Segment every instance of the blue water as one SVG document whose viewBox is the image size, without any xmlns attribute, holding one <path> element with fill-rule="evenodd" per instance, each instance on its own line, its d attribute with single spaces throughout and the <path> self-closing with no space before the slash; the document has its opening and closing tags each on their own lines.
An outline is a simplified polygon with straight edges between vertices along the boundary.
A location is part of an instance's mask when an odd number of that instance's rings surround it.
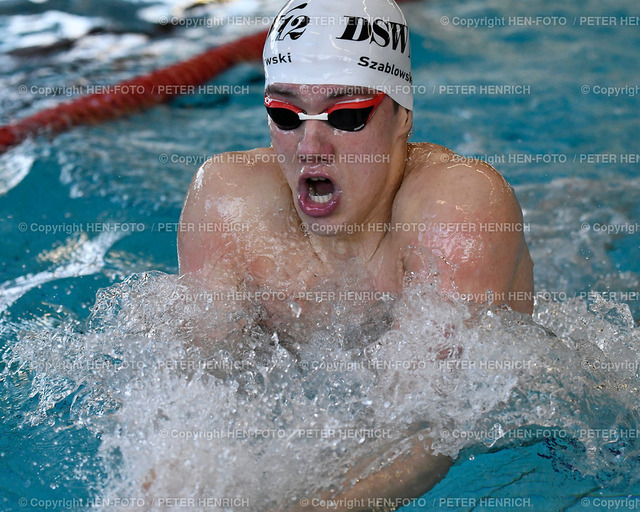
<svg viewBox="0 0 640 512">
<path fill-rule="evenodd" d="M 465 156 L 488 159 L 513 184 L 521 202 L 539 293 L 534 319 L 580 348 L 593 343 L 613 358 L 622 345 L 635 349 L 640 308 L 640 149 L 637 144 L 639 100 L 640 26 L 619 26 L 623 19 L 636 24 L 640 11 L 630 0 L 601 3 L 592 0 L 559 5 L 541 0 L 525 2 L 414 2 L 402 6 L 412 31 L 412 52 L 415 84 L 422 86 L 415 98 L 415 140 L 440 143 Z M 4 355 L 0 385 L 0 509 L 9 511 L 46 509 L 46 500 L 68 499 L 48 508 L 82 510 L 116 475 L 103 465 L 102 436 L 81 404 L 85 391 L 101 379 L 73 382 L 72 376 L 47 381 L 47 341 L 55 357 L 79 357 L 77 352 L 66 354 L 65 336 L 82 341 L 98 290 L 116 285 L 133 274 L 153 270 L 169 274 L 177 273 L 175 226 L 189 182 L 199 163 L 213 153 L 268 145 L 259 63 L 246 63 L 220 76 L 212 84 L 240 86 L 244 94 L 188 97 L 120 120 L 27 141 L 0 157 L 0 349 Z M 160 30 L 154 20 L 177 12 L 171 2 L 152 4 L 133 2 L 27 2 L 16 0 L 0 3 L 0 54 L 1 123 L 30 114 L 69 98 L 41 95 L 39 87 L 114 83 L 188 56 L 256 28 L 236 25 Z M 483 442 L 463 446 L 448 476 L 409 510 L 569 510 L 638 509 L 640 466 L 633 439 L 625 446 L 611 444 L 611 465 L 590 464 L 582 446 L 566 438 L 539 436 L 533 440 L 487 446 Z M 239 1 L 188 11 L 178 16 L 271 15 L 279 4 Z M 21 368 L 11 348 L 32 343 L 34 348 Z M 618 25 L 588 25 L 581 16 L 612 16 Z M 491 94 L 481 86 L 519 86 L 520 94 Z M 620 377 L 625 392 L 635 392 L 638 379 Z M 581 400 L 580 407 L 607 410 L 606 402 Z M 618 401 L 627 406 L 631 430 L 635 413 L 626 395 Z M 523 350 L 537 351 L 533 338 L 522 338 Z M 486 21 L 476 28 L 462 26 L 462 20 Z M 606 87 L 617 87 L 618 94 L 594 93 Z M 534 25 L 509 19 L 513 16 L 528 17 Z M 504 19 L 506 24 L 490 27 L 487 20 Z M 549 25 L 537 15 L 561 20 Z M 132 455 L 123 444 L 123 460 Z M 116 385 L 105 377 L 105 390 Z M 110 414 L 105 404 L 97 416 Z M 612 381 L 595 382 L 606 388 Z M 506 338 L 507 327 L 497 333 Z"/>
</svg>

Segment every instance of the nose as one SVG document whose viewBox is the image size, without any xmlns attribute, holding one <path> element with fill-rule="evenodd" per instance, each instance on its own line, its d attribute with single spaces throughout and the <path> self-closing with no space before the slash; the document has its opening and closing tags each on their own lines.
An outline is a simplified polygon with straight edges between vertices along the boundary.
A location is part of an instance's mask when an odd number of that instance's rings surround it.
<svg viewBox="0 0 640 512">
<path fill-rule="evenodd" d="M 334 130 L 328 123 L 318 120 L 306 120 L 301 127 L 301 137 L 297 146 L 297 151 L 299 162 L 304 164 L 323 163 L 329 163 L 333 161 L 334 149 L 331 139 L 335 136 L 333 132 Z"/>
</svg>

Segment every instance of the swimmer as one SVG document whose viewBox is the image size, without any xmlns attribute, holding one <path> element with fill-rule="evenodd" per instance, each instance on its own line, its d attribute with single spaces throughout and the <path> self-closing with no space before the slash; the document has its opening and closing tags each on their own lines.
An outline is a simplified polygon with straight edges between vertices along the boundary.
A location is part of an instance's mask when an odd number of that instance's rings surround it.
<svg viewBox="0 0 640 512">
<path fill-rule="evenodd" d="M 408 142 L 413 124 L 413 97 L 408 26 L 402 13 L 392 0 L 292 0 L 285 5 L 272 24 L 263 52 L 266 115 L 272 146 L 214 156 L 197 171 L 184 202 L 178 239 L 180 274 L 196 277 L 213 290 L 272 291 L 290 297 L 313 291 L 329 293 L 349 288 L 399 294 L 413 282 L 435 282 L 443 297 L 468 296 L 478 303 L 489 302 L 528 314 L 532 312 L 533 266 L 523 234 L 521 209 L 510 185 L 493 167 L 480 161 L 466 159 L 437 144 Z M 417 442 L 414 451 L 361 481 L 354 475 L 345 475 L 346 480 L 359 482 L 343 496 L 419 497 L 445 475 L 449 460 L 429 455 Z M 295 301 L 299 308 L 292 312 L 290 302 L 275 298 L 262 301 L 267 316 L 275 329 L 287 330 L 295 322 L 318 326 L 320 305 L 313 301 Z M 236 225 L 243 229 L 215 229 L 215 226 Z"/>
</svg>

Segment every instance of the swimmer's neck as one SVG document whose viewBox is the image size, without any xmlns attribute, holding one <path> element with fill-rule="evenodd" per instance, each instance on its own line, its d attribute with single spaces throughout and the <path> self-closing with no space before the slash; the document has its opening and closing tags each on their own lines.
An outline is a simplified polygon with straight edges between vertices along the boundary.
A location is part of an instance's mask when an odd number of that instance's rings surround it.
<svg viewBox="0 0 640 512">
<path fill-rule="evenodd" d="M 390 227 L 394 219 L 392 214 L 397 195 L 404 180 L 410 171 L 410 166 L 403 163 L 396 168 L 396 172 L 390 174 L 388 183 L 386 188 L 387 192 L 384 196 L 378 198 L 375 206 L 364 218 L 332 223 L 322 223 L 322 234 L 313 233 L 311 229 L 307 230 L 309 243 L 317 256 L 322 263 L 330 266 L 333 262 L 338 264 L 348 261 L 352 263 L 365 263 L 370 261 L 374 258 L 384 239 L 390 231 Z M 301 218 L 299 223 L 309 225 L 309 221 L 303 221 Z M 299 217 L 297 210 L 295 214 Z"/>
<path fill-rule="evenodd" d="M 381 204 L 373 215 L 369 215 L 366 219 L 352 222 L 323 224 L 322 228 L 323 234 L 313 233 L 311 229 L 307 229 L 307 239 L 312 249 L 320 261 L 329 268 L 335 265 L 340 265 L 346 262 L 364 264 L 373 260 L 385 237 L 389 231 L 384 227 L 391 225 L 391 201 L 386 205 Z"/>
<path fill-rule="evenodd" d="M 366 263 L 372 260 L 381 244 L 384 237 L 384 233 L 365 233 L 339 234 L 328 236 L 321 236 L 309 232 L 308 237 L 309 244 L 318 258 L 325 266 L 329 267 L 346 262 L 357 263 Z"/>
</svg>

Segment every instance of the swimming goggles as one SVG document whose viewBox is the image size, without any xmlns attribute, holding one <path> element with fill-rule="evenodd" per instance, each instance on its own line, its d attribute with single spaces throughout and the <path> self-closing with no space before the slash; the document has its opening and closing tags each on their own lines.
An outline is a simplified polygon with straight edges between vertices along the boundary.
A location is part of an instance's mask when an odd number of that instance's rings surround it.
<svg viewBox="0 0 640 512">
<path fill-rule="evenodd" d="M 326 121 L 333 127 L 340 130 L 354 132 L 363 129 L 384 98 L 385 93 L 381 93 L 371 98 L 337 103 L 322 113 L 314 115 L 309 115 L 299 108 L 283 101 L 273 99 L 266 95 L 264 100 L 268 115 L 281 130 L 292 130 L 298 128 L 305 120 L 321 120 Z"/>
</svg>

